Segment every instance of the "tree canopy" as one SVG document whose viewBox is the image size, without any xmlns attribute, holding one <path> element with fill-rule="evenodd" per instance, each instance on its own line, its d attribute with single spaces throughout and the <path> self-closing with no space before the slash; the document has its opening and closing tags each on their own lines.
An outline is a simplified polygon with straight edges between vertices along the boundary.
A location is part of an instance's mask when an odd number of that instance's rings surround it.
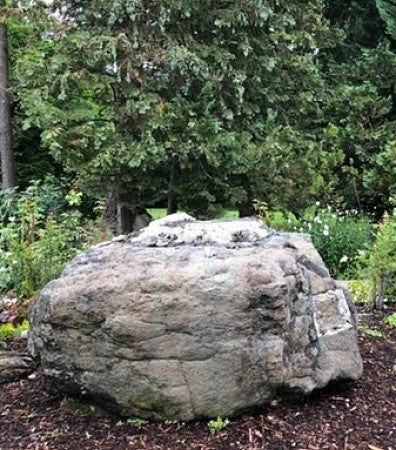
<svg viewBox="0 0 396 450">
<path fill-rule="evenodd" d="M 32 44 L 22 56 L 18 68 L 21 99 L 26 112 L 25 127 L 38 126 L 43 130 L 43 138 L 57 158 L 74 168 L 86 182 L 101 188 L 107 183 L 113 183 L 122 200 L 132 206 L 153 204 L 173 194 L 182 208 L 204 214 L 220 204 L 237 204 L 256 197 L 285 206 L 295 204 L 295 191 L 300 191 L 300 205 L 305 205 L 327 184 L 328 166 L 339 156 L 324 149 L 323 138 L 328 134 L 323 125 L 322 109 L 325 96 L 323 82 L 315 56 L 316 48 L 330 45 L 331 31 L 322 16 L 322 1 L 313 1 L 308 6 L 297 1 L 276 2 L 246 0 L 238 2 L 150 1 L 94 1 L 87 6 L 84 1 L 56 2 L 64 13 L 60 20 L 53 16 L 43 24 L 43 14 L 39 22 L 47 36 L 38 47 Z"/>
<path fill-rule="evenodd" d="M 20 21 L 29 25 L 26 46 L 14 51 L 12 72 L 21 112 L 21 124 L 24 130 L 41 130 L 41 144 L 60 163 L 76 172 L 86 188 L 96 192 L 115 191 L 120 201 L 132 208 L 167 203 L 202 216 L 214 215 L 218 208 L 227 205 L 240 206 L 256 199 L 297 213 L 318 198 L 366 210 L 379 204 L 382 210 L 389 206 L 389 197 L 395 190 L 395 60 L 393 26 L 394 1 L 366 0 L 358 3 L 351 1 L 243 0 L 235 1 L 151 0 L 94 0 L 88 3 L 81 0 L 32 3 L 25 0 Z"/>
</svg>

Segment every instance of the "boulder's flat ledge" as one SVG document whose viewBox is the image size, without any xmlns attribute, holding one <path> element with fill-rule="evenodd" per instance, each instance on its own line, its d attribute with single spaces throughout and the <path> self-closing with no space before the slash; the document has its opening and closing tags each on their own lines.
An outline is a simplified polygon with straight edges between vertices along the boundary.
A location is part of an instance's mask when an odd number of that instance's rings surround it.
<svg viewBox="0 0 396 450">
<path fill-rule="evenodd" d="M 362 374 L 362 362 L 357 345 L 355 310 L 347 290 L 330 276 L 319 255 L 306 235 L 274 232 L 254 219 L 238 219 L 222 221 L 198 221 L 184 214 L 176 214 L 152 223 L 137 235 L 121 236 L 93 247 L 70 262 L 59 278 L 48 283 L 32 306 L 30 317 L 29 349 L 33 356 L 40 359 L 45 374 L 67 393 L 85 397 L 118 414 L 163 420 L 189 420 L 202 417 L 231 416 L 247 409 L 259 406 L 286 392 L 310 392 L 336 379 L 356 379 Z"/>
</svg>

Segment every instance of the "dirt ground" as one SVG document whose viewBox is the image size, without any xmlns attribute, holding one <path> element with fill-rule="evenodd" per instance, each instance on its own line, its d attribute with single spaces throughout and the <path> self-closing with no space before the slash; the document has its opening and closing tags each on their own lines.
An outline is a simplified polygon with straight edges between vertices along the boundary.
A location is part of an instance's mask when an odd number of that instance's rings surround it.
<svg viewBox="0 0 396 450">
<path fill-rule="evenodd" d="M 362 312 L 359 316 L 361 322 L 359 340 L 364 363 L 364 375 L 358 382 L 335 384 L 313 395 L 295 400 L 291 403 L 272 404 L 252 413 L 231 419 L 229 425 L 213 434 L 208 430 L 208 422 L 176 423 L 139 423 L 134 419 L 127 420 L 114 417 L 98 417 L 84 414 L 70 407 L 59 392 L 51 391 L 39 368 L 30 378 L 0 386 L 0 450 L 32 449 L 39 450 L 122 450 L 126 449 L 173 450 L 183 449 L 210 450 L 257 449 L 280 450 L 324 450 L 328 449 L 347 450 L 396 450 L 396 329 L 384 324 L 382 314 L 375 315 Z M 25 343 L 21 341 L 13 341 L 9 347 L 23 349 Z M 372 330 L 380 331 L 383 336 L 373 336 Z"/>
</svg>

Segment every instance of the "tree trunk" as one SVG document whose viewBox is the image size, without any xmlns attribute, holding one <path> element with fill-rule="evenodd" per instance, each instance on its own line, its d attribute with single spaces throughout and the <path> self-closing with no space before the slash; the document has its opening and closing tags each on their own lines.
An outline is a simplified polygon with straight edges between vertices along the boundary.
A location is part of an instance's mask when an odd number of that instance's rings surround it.
<svg viewBox="0 0 396 450">
<path fill-rule="evenodd" d="M 107 190 L 106 201 L 102 219 L 105 224 L 110 227 L 112 234 L 115 235 L 119 234 L 117 228 L 118 228 L 117 223 L 117 210 L 118 212 L 117 204 L 117 200 L 115 190 L 113 186 L 108 186 Z"/>
<path fill-rule="evenodd" d="M 137 207 L 132 209 L 126 205 L 119 203 L 117 205 L 117 234 L 127 234 L 139 231 L 144 228 L 149 224 L 153 217 L 142 207 Z"/>
<path fill-rule="evenodd" d="M 103 215 L 103 219 L 106 224 L 109 225 L 113 235 L 117 235 L 126 234 L 139 231 L 148 225 L 152 219 L 152 217 L 144 208 L 140 207 L 130 208 L 119 201 L 114 187 L 110 186 L 108 189 L 105 208 Z"/>
<path fill-rule="evenodd" d="M 249 177 L 245 174 L 240 174 L 240 180 L 239 184 L 244 190 L 246 195 L 245 199 L 236 205 L 238 212 L 240 218 L 254 216 L 258 213 L 257 212 L 253 204 L 254 202 L 254 196 L 250 182 Z"/>
<path fill-rule="evenodd" d="M 380 285 L 377 293 L 375 307 L 378 310 L 382 310 L 384 309 L 384 305 L 385 285 L 385 280 L 383 276 L 381 276 L 380 281 Z"/>
<path fill-rule="evenodd" d="M 238 207 L 238 214 L 240 218 L 247 217 L 255 216 L 257 212 L 251 202 L 245 202 L 247 203 L 239 204 Z"/>
<path fill-rule="evenodd" d="M 175 190 L 177 184 L 178 174 L 178 169 L 177 164 L 175 158 L 172 158 L 171 163 L 171 169 L 169 181 L 168 199 L 167 206 L 167 215 L 173 214 L 177 212 L 177 199 L 176 195 Z"/>
<path fill-rule="evenodd" d="M 130 209 L 120 203 L 117 203 L 117 234 L 126 234 L 130 233 L 134 231 L 134 224 L 136 216 L 136 211 Z"/>
<path fill-rule="evenodd" d="M 2 184 L 4 188 L 14 188 L 15 186 L 14 155 L 13 156 L 12 141 L 11 112 L 8 84 L 8 59 L 7 36 L 7 29 L 5 19 L 0 18 L 0 148 L 1 162 Z M 5 0 L 0 0 L 0 8 L 5 7 Z"/>
<path fill-rule="evenodd" d="M 378 274 L 380 275 L 375 276 L 373 280 L 373 285 L 371 289 L 370 296 L 370 303 L 374 309 L 381 310 L 383 310 L 384 306 L 385 281 L 384 275 L 382 274 Z"/>
<path fill-rule="evenodd" d="M 177 212 L 177 203 L 176 196 L 174 193 L 170 193 L 168 194 L 167 211 L 167 215 L 173 214 Z"/>
</svg>

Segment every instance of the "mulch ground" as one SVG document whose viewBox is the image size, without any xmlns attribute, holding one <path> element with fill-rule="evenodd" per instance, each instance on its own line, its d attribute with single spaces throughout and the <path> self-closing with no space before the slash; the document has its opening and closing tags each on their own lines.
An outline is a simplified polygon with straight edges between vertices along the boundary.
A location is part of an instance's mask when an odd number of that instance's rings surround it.
<svg viewBox="0 0 396 450">
<path fill-rule="evenodd" d="M 311 450 L 335 449 L 340 450 L 396 450 L 396 329 L 383 324 L 383 315 L 360 314 L 361 323 L 367 325 L 359 333 L 360 347 L 364 362 L 364 375 L 358 382 L 335 384 L 311 396 L 295 400 L 291 403 L 272 404 L 260 410 L 232 419 L 228 426 L 213 434 L 209 432 L 207 422 L 179 423 L 130 423 L 115 417 L 97 417 L 83 414 L 68 407 L 60 393 L 51 391 L 39 369 L 35 372 L 35 376 L 13 383 L 0 386 L 0 450 L 32 449 L 39 450 L 122 450 L 126 449 L 173 450 L 183 449 L 212 450 L 257 449 L 280 450 L 286 449 Z M 367 334 L 374 329 L 382 332 L 382 337 Z M 12 343 L 15 348 L 25 344 L 17 341 Z"/>
</svg>

